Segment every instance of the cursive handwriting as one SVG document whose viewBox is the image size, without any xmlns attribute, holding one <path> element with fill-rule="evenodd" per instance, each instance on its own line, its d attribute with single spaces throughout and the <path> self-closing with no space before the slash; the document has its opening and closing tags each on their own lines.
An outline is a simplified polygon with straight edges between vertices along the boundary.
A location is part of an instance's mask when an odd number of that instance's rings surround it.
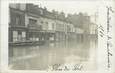
<svg viewBox="0 0 115 73">
<path fill-rule="evenodd" d="M 82 70 L 83 68 L 84 67 L 80 64 L 68 65 L 57 64 L 53 64 L 55 65 L 52 65 L 52 71 L 71 71 L 69 70 L 73 71 Z"/>
</svg>

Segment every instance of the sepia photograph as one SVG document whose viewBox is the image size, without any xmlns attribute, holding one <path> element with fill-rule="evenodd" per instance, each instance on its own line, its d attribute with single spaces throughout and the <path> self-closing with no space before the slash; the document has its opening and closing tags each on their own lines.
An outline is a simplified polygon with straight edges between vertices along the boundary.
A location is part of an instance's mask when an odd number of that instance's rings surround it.
<svg viewBox="0 0 115 73">
<path fill-rule="evenodd" d="M 95 57 L 96 51 L 98 38 L 97 29 L 98 25 L 96 23 L 97 16 L 97 12 L 93 11 L 88 13 L 89 12 L 85 12 L 81 9 L 76 9 L 80 7 L 72 7 L 75 6 L 79 6 L 79 4 L 72 2 L 68 1 L 67 2 L 57 1 L 59 2 L 52 1 L 48 1 L 45 3 L 39 2 L 35 4 L 33 3 L 13 3 L 9 4 L 9 20 L 10 20 L 8 29 L 9 33 L 8 38 L 9 36 L 9 65 L 11 69 L 26 70 L 24 69 L 35 70 L 53 70 L 57 71 L 64 70 L 69 70 L 71 67 L 71 70 L 79 70 L 96 69 L 96 55 Z M 66 5 L 70 4 L 73 6 L 68 6 Z M 65 7 L 61 8 L 60 7 L 64 6 Z M 74 13 L 70 11 L 72 11 L 73 9 Z M 86 66 L 91 65 L 88 67 Z"/>
<path fill-rule="evenodd" d="M 30 1 L 32 0 L 24 1 L 17 1 L 19 0 L 13 1 L 14 0 L 9 1 L 5 0 L 7 1 L 2 1 L 1 6 L 0 12 L 1 12 L 0 26 L 1 30 L 0 31 L 0 73 L 27 73 L 35 73 L 33 72 L 38 73 L 42 71 L 45 72 L 51 73 L 56 71 L 57 72 L 70 72 L 97 73 L 114 73 L 115 65 L 115 45 L 114 47 L 115 41 L 115 33 L 114 35 L 115 27 L 114 22 L 115 16 L 115 5 L 114 7 L 115 1 L 113 0 L 60 0 L 40 0 Z"/>
</svg>

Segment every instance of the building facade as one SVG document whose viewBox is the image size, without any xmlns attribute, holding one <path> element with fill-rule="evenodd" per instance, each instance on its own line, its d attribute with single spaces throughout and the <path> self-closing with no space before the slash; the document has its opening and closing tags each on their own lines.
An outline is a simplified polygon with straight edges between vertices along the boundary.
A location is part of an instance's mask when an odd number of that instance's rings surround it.
<svg viewBox="0 0 115 73">
<path fill-rule="evenodd" d="M 10 17 L 9 30 L 9 42 L 15 42 L 26 41 L 26 37 L 27 27 L 25 25 L 25 9 L 22 8 L 24 7 L 22 4 L 22 6 L 18 4 L 14 4 L 16 5 L 11 5 L 10 8 Z"/>
<path fill-rule="evenodd" d="M 45 9 L 35 5 L 31 4 L 10 4 L 9 9 L 10 7 L 10 15 L 9 32 L 9 42 L 20 42 L 37 41 L 62 41 L 67 40 L 73 38 L 75 38 L 77 33 L 76 30 L 77 28 L 74 27 L 74 25 L 66 21 L 58 19 L 53 13 L 48 11 Z"/>
</svg>

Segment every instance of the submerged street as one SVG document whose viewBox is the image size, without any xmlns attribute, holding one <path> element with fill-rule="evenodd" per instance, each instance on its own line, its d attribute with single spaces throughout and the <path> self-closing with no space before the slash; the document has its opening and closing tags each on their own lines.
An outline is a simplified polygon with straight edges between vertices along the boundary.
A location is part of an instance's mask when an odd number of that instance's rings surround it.
<svg viewBox="0 0 115 73">
<path fill-rule="evenodd" d="M 89 62 L 89 60 L 92 60 L 94 66 L 96 60 L 94 59 L 96 59 L 95 54 L 96 54 L 97 42 L 97 38 L 93 38 L 87 37 L 86 38 L 70 40 L 68 41 L 49 42 L 45 42 L 45 44 L 41 45 L 37 46 L 39 45 L 33 46 L 10 46 L 9 49 L 9 66 L 11 69 L 26 70 L 24 69 L 29 70 L 29 69 L 32 70 L 46 70 L 50 69 L 50 67 L 54 66 L 52 65 L 58 64 L 62 65 L 74 63 L 75 64 L 82 64 L 80 63 L 84 64 L 84 62 Z"/>
</svg>

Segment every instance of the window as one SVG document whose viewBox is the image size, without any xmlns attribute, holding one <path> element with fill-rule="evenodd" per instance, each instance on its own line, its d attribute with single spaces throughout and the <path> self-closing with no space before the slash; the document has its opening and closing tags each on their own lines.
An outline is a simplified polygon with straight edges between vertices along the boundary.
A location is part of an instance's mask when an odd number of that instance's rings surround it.
<svg viewBox="0 0 115 73">
<path fill-rule="evenodd" d="M 43 21 L 41 21 L 41 24 L 43 24 Z"/>
<path fill-rule="evenodd" d="M 42 16 L 43 12 L 43 11 L 44 10 L 40 9 L 40 13 Z"/>
<path fill-rule="evenodd" d="M 20 9 L 20 4 L 16 4 L 16 8 L 19 9 Z"/>
<path fill-rule="evenodd" d="M 18 16 L 20 15 L 16 16 L 16 25 L 20 24 L 19 23 L 20 17 Z"/>
<path fill-rule="evenodd" d="M 18 36 L 18 32 L 17 31 L 13 31 L 13 42 L 16 42 L 18 39 L 17 40 Z"/>
<path fill-rule="evenodd" d="M 22 32 L 22 37 L 26 37 L 26 32 Z"/>
<path fill-rule="evenodd" d="M 20 31 L 19 30 L 18 35 L 22 35 L 22 32 Z"/>
<path fill-rule="evenodd" d="M 45 23 L 48 24 L 48 22 Z"/>
<path fill-rule="evenodd" d="M 29 19 L 29 24 L 33 24 L 32 25 L 37 23 L 37 20 L 33 19 Z"/>
<path fill-rule="evenodd" d="M 52 24 L 52 28 L 54 31 L 55 27 L 55 24 L 53 22 Z"/>
</svg>

